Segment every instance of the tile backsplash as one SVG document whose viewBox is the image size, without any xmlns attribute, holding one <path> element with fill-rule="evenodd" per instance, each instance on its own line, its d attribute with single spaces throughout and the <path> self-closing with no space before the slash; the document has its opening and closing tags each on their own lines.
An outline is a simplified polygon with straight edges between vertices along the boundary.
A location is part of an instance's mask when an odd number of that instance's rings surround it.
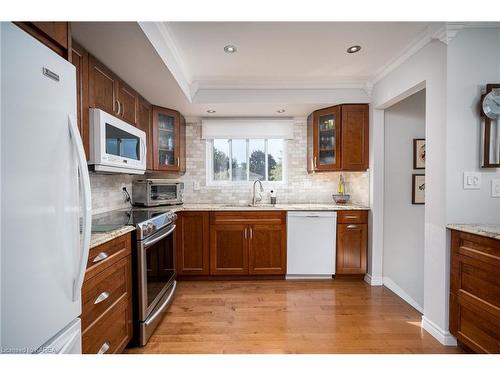
<svg viewBox="0 0 500 375">
<path fill-rule="evenodd" d="M 102 174 L 90 173 L 90 178 L 92 197 L 92 204 L 93 214 L 97 214 L 108 211 L 123 208 L 129 207 L 130 203 L 126 202 L 124 193 L 121 188 L 125 186 L 130 195 L 132 192 L 132 183 L 134 179 L 139 177 L 123 174 Z"/>
<path fill-rule="evenodd" d="M 263 202 L 269 203 L 269 192 L 272 188 L 277 194 L 277 203 L 328 203 L 333 202 L 331 195 L 337 190 L 339 172 L 308 174 L 306 167 L 306 157 L 307 143 L 305 122 L 296 122 L 294 126 L 294 139 L 287 142 L 287 181 L 282 184 L 272 184 L 264 182 Z M 188 123 L 186 131 L 187 163 L 186 174 L 178 179 L 185 183 L 185 203 L 204 203 L 245 204 L 250 202 L 252 191 L 252 183 L 228 186 L 207 186 L 206 169 L 206 141 L 201 138 L 201 123 Z M 129 207 L 121 188 L 124 184 L 131 193 L 133 179 L 141 177 L 126 175 L 105 175 L 91 174 L 92 196 L 92 202 L 94 214 L 110 210 Z M 351 194 L 351 203 L 369 206 L 369 171 L 365 172 L 344 172 L 347 193 Z M 146 175 L 146 177 L 163 178 L 162 174 Z"/>
</svg>

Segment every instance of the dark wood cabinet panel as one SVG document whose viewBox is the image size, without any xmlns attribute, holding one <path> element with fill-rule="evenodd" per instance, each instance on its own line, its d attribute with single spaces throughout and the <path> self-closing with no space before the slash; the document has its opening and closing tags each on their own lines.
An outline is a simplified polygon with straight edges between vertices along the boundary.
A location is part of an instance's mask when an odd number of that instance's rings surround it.
<svg viewBox="0 0 500 375">
<path fill-rule="evenodd" d="M 116 96 L 116 88 L 118 84 L 118 79 L 106 66 L 101 63 L 94 57 L 90 54 L 89 59 L 89 106 L 93 108 L 98 108 L 114 115 L 118 115 L 118 110 L 119 108 Z"/>
<path fill-rule="evenodd" d="M 137 114 L 136 114 L 138 98 L 138 94 L 129 86 L 125 83 L 123 81 L 119 80 L 116 86 L 117 91 L 116 95 L 118 102 L 119 110 L 118 116 L 125 121 L 133 125 L 137 125 Z"/>
<path fill-rule="evenodd" d="M 500 353 L 500 241 L 457 231 L 451 231 L 451 264 L 449 330 L 462 343 L 476 352 L 485 353 Z"/>
<path fill-rule="evenodd" d="M 366 273 L 367 251 L 367 233 L 368 231 L 367 224 L 337 224 L 337 243 L 336 266 L 336 274 L 341 275 L 361 275 Z"/>
<path fill-rule="evenodd" d="M 131 234 L 129 233 L 90 249 L 85 278 L 82 289 L 82 347 L 83 353 L 92 354 L 100 352 L 107 353 L 116 353 L 121 352 L 132 338 L 132 272 L 131 249 Z"/>
<path fill-rule="evenodd" d="M 176 270 L 178 275 L 209 275 L 210 271 L 209 256 L 210 249 L 209 240 L 209 216 L 208 212 L 197 212 L 185 211 L 179 213 L 177 222 L 176 237 Z"/>
<path fill-rule="evenodd" d="M 325 108 L 315 111 L 307 117 L 307 169 L 309 173 L 337 171 L 362 171 L 368 169 L 369 161 L 369 116 L 367 104 L 345 104 Z"/>
<path fill-rule="evenodd" d="M 71 48 L 71 30 L 69 22 L 15 22 L 16 25 L 63 57 L 71 62 L 72 57 Z"/>
<path fill-rule="evenodd" d="M 210 264 L 211 262 L 210 273 L 213 275 L 248 275 L 248 226 L 241 224 L 232 224 L 227 225 L 211 225 L 210 234 Z"/>
<path fill-rule="evenodd" d="M 152 148 L 153 150 L 152 133 L 152 105 L 142 97 L 139 97 L 139 99 L 137 102 L 137 127 L 142 130 L 146 133 L 147 152 L 146 159 L 146 166 L 147 170 L 153 170 L 153 155 Z"/>
<path fill-rule="evenodd" d="M 342 155 L 341 160 L 342 170 L 347 171 L 363 171 L 368 169 L 369 151 L 369 147 L 368 104 L 357 104 L 355 105 L 342 105 L 342 120 L 341 149 Z"/>
<path fill-rule="evenodd" d="M 181 117 L 179 112 L 171 109 L 153 106 L 152 132 L 153 144 L 153 169 L 156 171 L 161 171 L 180 172 L 180 168 L 181 162 L 180 158 L 181 154 L 180 150 L 181 138 Z"/>
<path fill-rule="evenodd" d="M 250 232 L 249 251 L 249 274 L 255 274 L 284 275 L 286 272 L 286 229 L 285 225 L 252 225 L 248 227 Z"/>
<path fill-rule="evenodd" d="M 180 115 L 180 127 L 179 131 L 180 135 L 179 144 L 179 173 L 183 175 L 186 171 L 186 152 L 187 154 L 186 145 L 186 121 L 184 116 Z"/>
<path fill-rule="evenodd" d="M 87 51 L 76 42 L 72 41 L 72 56 L 71 61 L 76 69 L 77 103 L 77 122 L 87 159 L 88 160 L 90 155 L 89 120 L 89 79 L 88 75 L 89 71 L 89 55 Z"/>
</svg>

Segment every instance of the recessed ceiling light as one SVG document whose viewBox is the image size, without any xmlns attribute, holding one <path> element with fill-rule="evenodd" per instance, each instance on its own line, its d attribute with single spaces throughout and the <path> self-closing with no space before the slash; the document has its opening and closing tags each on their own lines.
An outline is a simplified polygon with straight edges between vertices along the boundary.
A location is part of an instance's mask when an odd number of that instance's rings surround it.
<svg viewBox="0 0 500 375">
<path fill-rule="evenodd" d="M 211 109 L 210 109 L 205 112 L 209 113 L 216 113 L 216 111 Z"/>
<path fill-rule="evenodd" d="M 237 47 L 233 45 L 227 45 L 224 47 L 224 51 L 227 53 L 235 53 L 237 51 Z"/>
<path fill-rule="evenodd" d="M 361 50 L 361 46 L 357 45 L 356 45 L 349 47 L 347 50 L 347 52 L 352 54 L 353 53 L 359 52 Z"/>
<path fill-rule="evenodd" d="M 275 112 L 279 113 L 284 113 L 285 111 L 285 109 L 280 109 Z"/>
</svg>

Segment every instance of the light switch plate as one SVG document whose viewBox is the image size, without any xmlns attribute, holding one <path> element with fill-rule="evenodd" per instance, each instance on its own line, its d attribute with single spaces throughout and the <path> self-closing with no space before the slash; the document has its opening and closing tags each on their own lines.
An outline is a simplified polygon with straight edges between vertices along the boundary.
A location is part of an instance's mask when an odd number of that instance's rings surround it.
<svg viewBox="0 0 500 375">
<path fill-rule="evenodd" d="M 494 179 L 492 180 L 491 181 L 491 197 L 500 198 L 500 179 Z"/>
<path fill-rule="evenodd" d="M 463 179 L 463 189 L 468 189 L 466 190 L 475 189 L 480 189 L 481 187 L 481 173 L 477 172 L 464 172 Z"/>
</svg>

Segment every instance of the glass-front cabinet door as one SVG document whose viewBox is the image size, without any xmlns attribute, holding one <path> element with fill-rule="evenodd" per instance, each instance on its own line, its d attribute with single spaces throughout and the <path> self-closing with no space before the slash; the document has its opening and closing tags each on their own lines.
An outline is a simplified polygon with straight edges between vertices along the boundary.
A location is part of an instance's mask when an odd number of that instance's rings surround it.
<svg viewBox="0 0 500 375">
<path fill-rule="evenodd" d="M 153 164 L 154 170 L 178 171 L 180 167 L 180 114 L 176 111 L 159 107 L 153 107 Z"/>
<path fill-rule="evenodd" d="M 336 106 L 317 111 L 314 115 L 313 122 L 313 140 L 314 144 L 313 149 L 313 166 L 315 171 L 326 171 L 339 170 L 341 166 L 340 159 L 340 107 Z"/>
</svg>

